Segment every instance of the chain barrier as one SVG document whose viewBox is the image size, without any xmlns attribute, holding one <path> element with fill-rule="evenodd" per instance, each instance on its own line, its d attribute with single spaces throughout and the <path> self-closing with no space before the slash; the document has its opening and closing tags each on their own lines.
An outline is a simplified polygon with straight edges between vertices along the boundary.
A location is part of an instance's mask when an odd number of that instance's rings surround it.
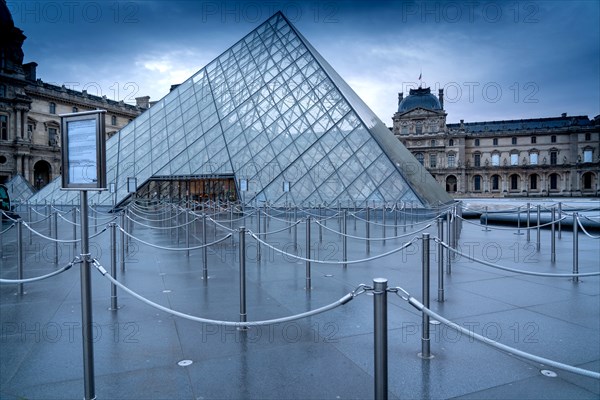
<svg viewBox="0 0 600 400">
<path fill-rule="evenodd" d="M 319 260 L 311 259 L 295 255 L 295 254 L 288 253 L 273 246 L 257 237 L 253 232 L 248 230 L 247 233 L 251 236 L 258 242 L 279 253 L 285 256 L 296 259 L 302 261 L 313 263 L 327 264 L 338 265 L 342 265 L 362 263 L 375 260 L 381 258 L 385 257 L 403 250 L 412 245 L 416 241 L 420 239 L 416 237 L 402 246 L 400 247 L 373 257 L 358 260 L 338 261 Z"/>
<path fill-rule="evenodd" d="M 32 278 L 12 280 L 10 279 L 0 279 L 0 283 L 9 284 L 21 284 L 34 282 L 46 279 L 55 276 L 64 272 L 70 269 L 73 265 L 77 263 L 81 263 L 78 256 L 72 261 L 65 266 L 59 269 L 48 274 Z"/>
<path fill-rule="evenodd" d="M 510 272 L 518 273 L 528 275 L 547 277 L 574 277 L 595 276 L 599 276 L 600 272 L 586 273 L 576 273 L 564 274 L 548 273 L 544 273 L 515 269 L 495 264 L 476 258 L 464 253 L 457 250 L 451 247 L 446 243 L 442 241 L 438 238 L 434 236 L 433 240 L 452 252 L 472 261 L 498 269 Z"/>
<path fill-rule="evenodd" d="M 410 295 L 407 291 L 397 286 L 397 295 L 419 311 L 438 321 L 446 326 L 482 343 L 486 344 L 500 350 L 537 363 L 550 366 L 566 371 L 595 379 L 600 379 L 600 373 L 583 369 L 545 358 L 508 346 L 462 327 L 458 324 L 451 321 L 438 314 L 426 307 L 415 298 Z M 398 293 L 400 291 L 405 295 L 403 296 Z"/>
</svg>

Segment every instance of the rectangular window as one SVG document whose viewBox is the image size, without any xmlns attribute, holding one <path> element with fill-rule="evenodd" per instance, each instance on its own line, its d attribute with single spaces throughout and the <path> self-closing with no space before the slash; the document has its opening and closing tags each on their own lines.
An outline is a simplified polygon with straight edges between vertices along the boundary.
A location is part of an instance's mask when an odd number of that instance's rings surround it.
<svg viewBox="0 0 600 400">
<path fill-rule="evenodd" d="M 475 154 L 474 157 L 474 166 L 476 167 L 480 167 L 481 165 L 481 155 L 479 154 Z"/>
<path fill-rule="evenodd" d="M 481 176 L 478 175 L 474 177 L 474 191 L 481 191 Z"/>
<path fill-rule="evenodd" d="M 4 85 L 0 85 L 0 97 L 6 97 L 6 86 Z"/>
<path fill-rule="evenodd" d="M 518 190 L 518 176 L 516 175 L 511 175 L 510 179 L 511 181 L 511 190 Z"/>
<path fill-rule="evenodd" d="M 455 155 L 453 154 L 449 154 L 447 159 L 448 163 L 448 168 L 454 168 L 455 166 Z"/>
<path fill-rule="evenodd" d="M 496 146 L 498 145 L 498 140 L 497 138 L 493 138 L 493 145 Z"/>
<path fill-rule="evenodd" d="M 499 166 L 500 164 L 500 155 L 498 154 L 492 154 L 492 166 Z"/>
<path fill-rule="evenodd" d="M 538 163 L 538 154 L 536 153 L 530 153 L 529 158 L 530 156 L 530 165 L 537 165 Z"/>
<path fill-rule="evenodd" d="M 0 115 L 0 139 L 4 140 L 8 140 L 8 117 L 5 115 Z"/>
<path fill-rule="evenodd" d="M 584 156 L 583 161 L 586 163 L 591 163 L 592 161 L 592 150 L 585 150 L 584 152 Z"/>
<path fill-rule="evenodd" d="M 479 139 L 475 139 L 474 144 L 476 146 L 480 146 L 480 141 Z"/>
<path fill-rule="evenodd" d="M 518 164 L 518 154 L 512 154 L 510 155 L 511 159 L 511 166 L 517 166 Z"/>
<path fill-rule="evenodd" d="M 55 128 L 50 128 L 48 129 L 49 137 L 49 145 L 57 145 L 58 143 L 58 138 L 57 129 Z"/>
<path fill-rule="evenodd" d="M 512 137 L 511 139 L 511 143 L 514 145 L 518 144 L 517 143 L 517 139 L 516 137 Z"/>
<path fill-rule="evenodd" d="M 531 137 L 531 142 L 532 144 L 536 144 L 537 140 L 538 139 L 534 136 Z"/>
<path fill-rule="evenodd" d="M 556 190 L 558 187 L 558 175 L 556 174 L 552 174 L 550 177 L 550 189 L 552 190 Z"/>
<path fill-rule="evenodd" d="M 49 113 L 52 114 L 56 114 L 56 104 L 52 102 L 50 102 L 49 105 Z"/>
<path fill-rule="evenodd" d="M 401 129 L 401 134 L 408 134 L 408 127 L 406 126 L 402 126 Z"/>
<path fill-rule="evenodd" d="M 550 154 L 550 164 L 553 165 L 557 165 L 557 156 L 558 152 L 556 151 L 551 151 Z"/>
<path fill-rule="evenodd" d="M 435 154 L 430 154 L 430 161 L 429 159 L 430 168 L 437 168 L 437 155 Z"/>
<path fill-rule="evenodd" d="M 530 178 L 530 189 L 533 190 L 537 190 L 537 175 L 531 175 Z"/>
<path fill-rule="evenodd" d="M 499 177 L 498 175 L 494 175 L 493 177 L 492 175 L 492 190 L 499 190 Z"/>
</svg>

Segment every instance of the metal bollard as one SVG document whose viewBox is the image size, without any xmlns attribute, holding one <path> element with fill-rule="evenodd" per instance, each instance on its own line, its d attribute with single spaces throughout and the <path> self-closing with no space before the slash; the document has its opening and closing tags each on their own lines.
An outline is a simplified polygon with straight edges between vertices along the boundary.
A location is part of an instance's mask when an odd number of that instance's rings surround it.
<svg viewBox="0 0 600 400">
<path fill-rule="evenodd" d="M 451 242 L 452 224 L 452 213 L 449 209 L 446 214 L 447 222 L 447 237 L 446 242 L 450 248 L 451 244 Z M 447 250 L 447 255 L 446 260 L 447 258 L 446 272 L 447 274 L 451 274 L 451 259 L 453 254 L 449 248 Z"/>
<path fill-rule="evenodd" d="M 527 237 L 527 242 L 530 242 L 530 203 L 528 203 L 527 204 L 526 223 L 527 223 L 526 228 L 527 226 L 526 239 Z"/>
<path fill-rule="evenodd" d="M 373 283 L 374 325 L 374 396 L 375 400 L 384 400 L 388 398 L 388 361 L 387 357 L 388 353 L 387 334 L 387 279 L 383 278 L 374 278 Z"/>
<path fill-rule="evenodd" d="M 207 280 L 208 278 L 207 254 L 207 247 L 205 246 L 202 249 L 203 271 L 203 275 L 202 279 Z M 203 245 L 207 244 L 206 219 L 207 219 L 206 213 L 202 213 L 202 241 Z"/>
<path fill-rule="evenodd" d="M 578 216 L 575 211 L 573 214 L 573 270 L 572 274 L 578 274 Z M 572 281 L 576 283 L 579 282 L 579 278 L 576 276 L 574 276 Z"/>
<path fill-rule="evenodd" d="M 306 265 L 306 290 L 309 291 L 311 290 L 311 262 L 309 261 L 311 257 L 311 234 L 310 219 L 309 215 L 306 219 L 306 260 L 307 258 Z"/>
<path fill-rule="evenodd" d="M 239 249 L 239 258 L 240 256 L 239 265 L 240 289 L 240 322 L 247 322 L 246 299 L 246 270 L 245 237 L 245 227 L 239 227 L 239 240 L 240 244 Z M 247 327 L 241 327 L 238 329 L 244 331 L 248 329 Z"/>
<path fill-rule="evenodd" d="M 347 212 L 348 211 L 344 210 L 342 216 L 342 224 L 341 228 L 342 232 L 342 243 L 343 257 L 343 261 L 346 262 L 347 260 Z M 347 263 L 343 263 L 343 268 L 347 267 Z"/>
<path fill-rule="evenodd" d="M 555 220 L 555 210 L 556 209 L 552 208 L 551 213 L 551 262 L 555 263 L 556 257 L 556 244 L 555 229 L 556 231 L 555 225 L 556 227 Z"/>
<path fill-rule="evenodd" d="M 24 264 L 23 255 L 23 249 L 22 226 L 23 222 L 22 219 L 18 219 L 16 225 L 17 233 L 16 231 L 17 237 L 17 257 L 18 275 L 18 279 L 21 280 L 24 278 L 23 269 L 23 262 Z M 25 294 L 24 289 L 24 284 L 20 282 L 17 286 L 17 295 L 21 295 Z"/>
<path fill-rule="evenodd" d="M 125 270 L 125 245 L 126 241 L 125 234 L 123 231 L 125 230 L 125 214 L 124 212 L 125 211 L 121 212 L 121 219 L 120 217 L 121 224 L 121 228 L 122 228 L 120 237 L 121 241 L 120 252 L 120 257 L 121 271 L 124 272 Z"/>
<path fill-rule="evenodd" d="M 444 275 L 443 271 L 444 261 L 444 248 L 441 243 L 443 240 L 444 235 L 443 224 L 443 218 L 438 218 L 438 237 L 440 241 L 438 244 L 438 302 L 445 302 L 444 293 Z"/>
<path fill-rule="evenodd" d="M 366 223 L 365 221 L 366 229 L 366 252 L 370 254 L 370 209 L 367 203 L 366 214 Z"/>
<path fill-rule="evenodd" d="M 541 243 L 540 242 L 541 238 L 540 236 L 541 234 L 540 229 L 541 231 L 540 225 L 541 223 L 540 206 L 538 203 L 537 208 L 537 223 L 536 236 L 537 234 L 536 241 L 536 249 L 539 253 L 541 247 Z"/>
<path fill-rule="evenodd" d="M 427 233 L 423 233 L 422 236 L 423 245 L 422 250 L 422 289 L 423 305 L 427 308 L 429 308 L 430 302 L 430 295 L 429 291 L 430 281 L 430 264 L 429 249 L 430 235 Z M 424 359 L 429 359 L 433 358 L 430 351 L 430 340 L 429 317 L 426 313 L 422 313 L 422 329 L 421 352 L 417 355 Z"/>
<path fill-rule="evenodd" d="M 116 231 L 116 225 L 113 221 L 109 224 L 110 230 L 110 239 L 111 247 L 110 245 L 111 255 L 111 276 L 116 279 L 117 277 L 117 254 Z M 111 305 L 109 310 L 116 310 L 119 308 L 117 304 L 117 288 L 115 284 L 111 283 Z"/>
</svg>

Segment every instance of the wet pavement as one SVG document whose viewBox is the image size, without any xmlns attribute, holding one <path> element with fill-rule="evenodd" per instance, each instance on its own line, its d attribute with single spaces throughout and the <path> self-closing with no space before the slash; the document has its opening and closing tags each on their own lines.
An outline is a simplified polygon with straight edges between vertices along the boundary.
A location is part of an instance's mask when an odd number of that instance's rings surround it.
<svg viewBox="0 0 600 400">
<path fill-rule="evenodd" d="M 362 293 L 346 304 L 317 316 L 239 331 L 235 328 L 210 325 L 172 316 L 118 290 L 118 310 L 110 310 L 110 282 L 94 269 L 92 273 L 95 391 L 98 399 L 203 399 L 222 398 L 317 399 L 370 398 L 374 397 L 373 292 Z M 444 302 L 438 302 L 438 244 L 430 241 L 431 309 L 466 329 L 523 351 L 596 372 L 600 371 L 600 279 L 596 276 L 578 279 L 532 276 L 495 269 L 459 256 L 451 262 L 451 275 L 444 269 Z M 335 302 L 362 283 L 372 286 L 373 278 L 388 278 L 390 287 L 400 286 L 421 301 L 422 233 L 438 236 L 435 220 L 431 226 L 387 212 L 384 243 L 381 213 L 372 215 L 370 252 L 364 239 L 348 238 L 347 260 L 371 259 L 355 264 L 311 264 L 311 290 L 306 290 L 306 263 L 291 254 L 306 255 L 306 224 L 303 220 L 296 228 L 284 229 L 293 214 L 271 209 L 265 241 L 289 254 L 283 255 L 262 245 L 261 259 L 257 261 L 257 241 L 246 235 L 246 288 L 248 321 L 278 318 L 298 314 Z M 479 342 L 444 325 L 430 324 L 432 360 L 421 359 L 421 314 L 392 291 L 388 295 L 388 386 L 390 398 L 547 399 L 597 399 L 600 395 L 600 381 L 516 357 Z M 25 295 L 16 295 L 17 285 L 0 284 L 0 399 L 80 399 L 84 396 L 79 263 L 68 271 L 45 280 L 24 285 Z M 152 247 L 132 239 L 126 257 L 125 273 L 118 268 L 118 280 L 147 299 L 186 314 L 220 320 L 239 321 L 239 226 L 258 232 L 256 215 L 229 223 L 230 213 L 220 215 L 221 227 L 207 220 L 207 241 L 223 238 L 232 226 L 235 236 L 209 248 L 207 255 L 208 280 L 203 279 L 202 250 L 172 251 Z M 511 227 L 490 225 L 487 232 L 476 220 L 464 221 L 458 245 L 461 252 L 490 263 L 516 269 L 548 273 L 572 273 L 573 239 L 571 232 L 564 229 L 556 240 L 556 262 L 551 262 L 549 229 L 540 230 L 540 251 L 536 248 L 537 232 L 532 229 L 529 240 Z M 58 268 L 54 263 L 55 244 L 23 229 L 25 278 L 47 274 L 68 263 L 80 251 L 68 243 L 60 243 Z M 172 248 L 186 246 L 186 227 L 166 230 L 167 224 L 154 221 L 161 216 L 137 211 L 131 235 L 154 245 Z M 319 233 L 319 224 L 311 223 L 311 258 L 341 263 L 344 244 L 339 234 L 341 219 L 333 215 Z M 100 213 L 90 220 L 90 233 L 99 235 L 89 241 L 92 255 L 110 272 L 110 231 L 101 232 L 111 216 Z M 10 228 L 2 237 L 1 278 L 17 278 L 16 228 Z M 578 233 L 579 272 L 598 272 L 599 241 Z M 366 237 L 365 213 L 347 219 L 347 235 Z M 199 246 L 202 236 L 202 220 L 189 224 L 189 246 Z M 70 213 L 59 220 L 59 239 L 73 239 Z M 50 232 L 47 219 L 34 212 L 32 227 L 45 236 Z M 400 247 L 414 237 L 419 238 L 407 249 L 384 257 L 376 257 Z M 541 374 L 544 369 L 556 373 L 555 378 Z M 181 216 L 171 224 L 185 224 Z M 400 226 L 394 229 L 394 217 Z"/>
</svg>

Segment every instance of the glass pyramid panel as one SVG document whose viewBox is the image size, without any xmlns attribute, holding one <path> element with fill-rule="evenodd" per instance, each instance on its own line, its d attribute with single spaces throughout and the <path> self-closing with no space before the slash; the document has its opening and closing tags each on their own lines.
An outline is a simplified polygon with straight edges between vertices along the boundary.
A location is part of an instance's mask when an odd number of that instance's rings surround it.
<svg viewBox="0 0 600 400">
<path fill-rule="evenodd" d="M 362 204 L 367 201 L 384 202 L 414 201 L 422 205 L 451 201 L 451 199 L 312 46 L 281 13 L 277 13 L 175 89 L 107 142 L 108 182 L 117 184 L 117 203 L 127 198 L 126 183 L 128 177 L 137 176 L 139 187 L 149 179 L 177 175 L 195 175 L 226 174 L 249 180 L 249 188 L 244 197 L 245 202 L 266 201 L 279 206 L 289 201 L 301 205 L 341 201 Z M 60 181 L 54 181 L 39 193 L 40 198 L 68 202 L 77 197 L 77 193 L 60 191 Z M 95 197 L 100 203 L 112 204 L 111 196 L 105 192 Z M 291 192 L 283 193 L 283 182 L 290 182 Z M 408 163 L 412 170 L 403 170 Z"/>
</svg>

